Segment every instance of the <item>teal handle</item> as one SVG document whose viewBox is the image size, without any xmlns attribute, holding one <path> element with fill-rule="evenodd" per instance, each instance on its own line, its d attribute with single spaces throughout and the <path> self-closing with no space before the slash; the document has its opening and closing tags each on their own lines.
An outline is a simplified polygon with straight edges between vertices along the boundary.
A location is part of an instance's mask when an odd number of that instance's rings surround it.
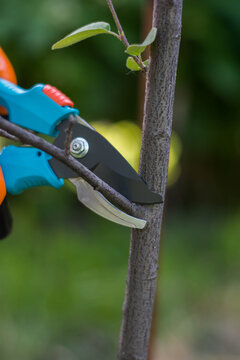
<svg viewBox="0 0 240 360">
<path fill-rule="evenodd" d="M 18 194 L 29 188 L 40 186 L 51 186 L 55 188 L 60 188 L 64 184 L 64 180 L 58 178 L 52 169 L 49 163 L 51 156 L 40 150 L 35 148 L 11 146 L 7 146 L 2 151 L 0 155 L 0 165 L 2 169 L 6 186 L 7 192 L 11 194 Z"/>
<path fill-rule="evenodd" d="M 51 136 L 56 136 L 58 132 L 57 133 L 56 127 L 60 121 L 66 119 L 71 115 L 77 115 L 80 113 L 77 109 L 67 106 L 61 106 L 43 92 L 44 86 L 43 84 L 38 84 L 30 89 L 26 90 L 6 80 L 0 78 L 0 105 L 4 106 L 8 111 L 10 121 L 20 126 Z"/>
</svg>

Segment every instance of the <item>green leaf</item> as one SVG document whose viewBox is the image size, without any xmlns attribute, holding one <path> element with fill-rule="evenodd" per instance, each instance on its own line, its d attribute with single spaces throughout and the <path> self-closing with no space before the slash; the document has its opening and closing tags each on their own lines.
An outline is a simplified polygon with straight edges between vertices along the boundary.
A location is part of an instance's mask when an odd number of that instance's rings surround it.
<svg viewBox="0 0 240 360">
<path fill-rule="evenodd" d="M 146 48 L 148 46 L 153 43 L 156 37 L 157 32 L 157 28 L 153 27 L 142 44 L 135 44 L 129 45 L 129 46 L 125 52 L 130 55 L 133 55 L 140 56 L 140 55 Z"/>
<path fill-rule="evenodd" d="M 143 62 L 143 63 L 146 68 L 149 64 L 149 59 L 148 59 L 144 61 Z"/>
<path fill-rule="evenodd" d="M 134 71 L 138 71 L 142 70 L 141 68 L 136 62 L 133 58 L 134 57 L 128 57 L 127 60 L 126 65 L 129 70 Z M 143 63 L 145 67 L 147 67 L 149 63 L 149 59 L 148 59 L 143 62 Z"/>
<path fill-rule="evenodd" d="M 91 37 L 101 34 L 109 34 L 118 37 L 117 33 L 111 32 L 111 28 L 109 24 L 104 22 L 95 22 L 97 23 L 92 23 L 78 29 L 66 36 L 62 39 L 54 44 L 52 47 L 53 50 L 63 48 L 71 45 L 84 40 Z"/>
</svg>

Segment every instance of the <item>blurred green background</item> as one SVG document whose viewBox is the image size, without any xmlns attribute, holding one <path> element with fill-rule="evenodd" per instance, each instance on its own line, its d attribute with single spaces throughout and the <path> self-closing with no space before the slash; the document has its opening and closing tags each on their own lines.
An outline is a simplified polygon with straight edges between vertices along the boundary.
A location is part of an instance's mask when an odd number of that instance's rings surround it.
<svg viewBox="0 0 240 360">
<path fill-rule="evenodd" d="M 240 173 L 239 166 L 240 144 L 240 41 L 240 0 L 184 0 L 183 30 L 178 72 L 174 118 L 174 134 L 171 151 L 170 173 L 160 258 L 160 275 L 157 310 L 154 318 L 157 329 L 153 349 L 153 360 L 177 360 L 235 360 L 240 358 L 240 202 Z M 0 360 L 109 360 L 115 358 L 119 331 L 127 268 L 129 241 L 129 231 L 98 217 L 80 205 L 69 185 L 60 190 L 46 188 L 32 189 L 19 196 L 9 198 L 14 220 L 13 234 L 0 245 Z M 105 0 L 1 0 L 1 15 L 0 44 L 14 64 L 20 85 L 27 88 L 38 82 L 49 83 L 59 88 L 73 99 L 82 116 L 110 138 L 120 149 L 127 151 L 128 160 L 137 165 L 139 150 L 139 100 L 139 75 L 130 73 L 125 67 L 126 58 L 121 43 L 110 37 L 101 36 L 59 51 L 51 52 L 51 45 L 66 34 L 87 23 L 100 20 L 109 22 L 114 26 Z M 130 42 L 140 41 L 143 37 L 142 23 L 146 21 L 147 0 L 115 0 L 116 8 Z"/>
</svg>

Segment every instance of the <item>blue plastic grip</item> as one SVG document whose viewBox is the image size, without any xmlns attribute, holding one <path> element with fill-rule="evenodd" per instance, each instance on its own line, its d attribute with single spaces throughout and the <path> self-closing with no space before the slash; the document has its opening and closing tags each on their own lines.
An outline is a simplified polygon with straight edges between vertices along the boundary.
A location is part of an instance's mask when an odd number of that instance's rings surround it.
<svg viewBox="0 0 240 360">
<path fill-rule="evenodd" d="M 48 185 L 56 188 L 60 188 L 64 184 L 64 180 L 57 177 L 51 167 L 48 161 L 52 157 L 41 150 L 35 148 L 11 146 L 3 147 L 0 157 L 0 165 L 2 169 L 6 186 L 7 192 L 11 194 L 18 194 L 29 188 L 40 186 Z"/>
<path fill-rule="evenodd" d="M 23 127 L 48 135 L 53 136 L 57 135 L 56 127 L 58 123 L 72 114 L 78 115 L 79 111 L 74 108 L 66 106 L 61 106 L 54 101 L 42 92 L 44 85 L 42 84 L 36 85 L 30 89 L 26 90 L 3 79 L 0 79 L 0 105 L 4 106 L 8 110 L 9 116 L 9 120 L 14 123 Z"/>
</svg>

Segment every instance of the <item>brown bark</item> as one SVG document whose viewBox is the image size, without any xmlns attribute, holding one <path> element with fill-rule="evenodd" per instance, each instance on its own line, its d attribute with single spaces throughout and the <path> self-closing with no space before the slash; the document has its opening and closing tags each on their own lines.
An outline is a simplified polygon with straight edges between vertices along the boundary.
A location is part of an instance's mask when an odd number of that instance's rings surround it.
<svg viewBox="0 0 240 360">
<path fill-rule="evenodd" d="M 177 67 L 181 33 L 182 0 L 154 0 L 153 23 L 158 29 L 157 37 L 151 51 L 149 71 L 147 75 L 145 101 L 143 127 L 143 135 L 140 166 L 140 173 L 151 189 L 165 196 L 168 170 L 169 152 L 172 127 L 172 117 Z M 144 230 L 132 230 L 129 263 L 121 330 L 118 356 L 118 360 L 146 360 L 147 356 L 157 276 L 160 235 L 164 204 L 149 206 L 143 206 L 141 210 L 143 218 L 147 219 L 148 223 Z"/>
</svg>

